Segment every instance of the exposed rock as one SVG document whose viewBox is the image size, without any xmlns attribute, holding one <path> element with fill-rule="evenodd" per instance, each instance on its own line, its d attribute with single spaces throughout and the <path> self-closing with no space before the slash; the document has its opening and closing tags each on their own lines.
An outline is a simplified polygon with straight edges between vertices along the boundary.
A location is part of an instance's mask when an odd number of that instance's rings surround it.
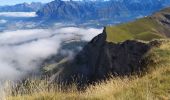
<svg viewBox="0 0 170 100">
<path fill-rule="evenodd" d="M 88 43 L 80 53 L 76 56 L 74 60 L 69 62 L 65 63 L 62 68 L 52 76 L 51 79 L 59 82 L 66 83 L 75 82 L 80 86 L 88 84 L 105 79 L 109 77 L 111 75 L 117 76 L 118 75 L 122 76 L 126 75 L 130 75 L 134 73 L 139 73 L 144 70 L 145 70 L 144 62 L 142 61 L 145 54 L 149 51 L 151 47 L 156 45 L 153 41 L 152 45 L 148 43 L 144 43 L 139 41 L 132 40 L 128 40 L 124 42 L 115 44 L 116 43 L 110 43 L 106 42 L 106 35 L 105 28 L 103 32 L 103 33 L 95 37 L 92 41 Z"/>
</svg>

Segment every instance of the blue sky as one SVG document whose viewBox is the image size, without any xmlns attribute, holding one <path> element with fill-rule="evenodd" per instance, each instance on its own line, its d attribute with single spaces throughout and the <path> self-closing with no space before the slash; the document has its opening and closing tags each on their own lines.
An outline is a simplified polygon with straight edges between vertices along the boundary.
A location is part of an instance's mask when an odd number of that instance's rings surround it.
<svg viewBox="0 0 170 100">
<path fill-rule="evenodd" d="M 12 5 L 25 2 L 31 3 L 29 2 L 41 2 L 46 3 L 54 0 L 0 0 L 0 5 Z"/>
</svg>

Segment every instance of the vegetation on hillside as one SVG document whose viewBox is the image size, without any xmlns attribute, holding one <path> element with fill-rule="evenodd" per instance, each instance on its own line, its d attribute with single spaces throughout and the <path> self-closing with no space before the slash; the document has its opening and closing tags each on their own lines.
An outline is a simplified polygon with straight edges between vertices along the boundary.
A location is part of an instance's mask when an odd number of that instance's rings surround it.
<svg viewBox="0 0 170 100">
<path fill-rule="evenodd" d="M 71 85 L 67 90 L 63 91 L 60 86 L 59 86 L 55 84 L 49 84 L 48 81 L 44 80 L 31 80 L 27 81 L 20 86 L 16 91 L 10 92 L 13 91 L 8 88 L 6 91 L 8 91 L 8 96 L 4 99 L 11 100 L 169 100 L 170 98 L 170 45 L 170 40 L 156 40 L 159 44 L 148 52 L 146 53 L 145 58 L 145 59 L 148 64 L 147 63 L 148 72 L 143 75 L 138 76 L 138 75 L 127 77 L 113 77 L 107 80 L 108 81 L 103 81 L 94 85 L 89 86 L 85 91 L 78 91 L 75 84 Z"/>
<path fill-rule="evenodd" d="M 149 41 L 153 39 L 158 39 L 166 37 L 164 36 L 162 32 L 161 34 L 160 31 L 161 31 L 163 27 L 154 20 L 148 17 L 140 19 L 139 19 L 135 21 L 123 24 L 122 24 L 115 26 L 109 26 L 106 28 L 107 36 L 107 41 L 110 42 L 121 42 L 126 40 L 130 40 L 137 39 L 142 40 Z"/>
</svg>

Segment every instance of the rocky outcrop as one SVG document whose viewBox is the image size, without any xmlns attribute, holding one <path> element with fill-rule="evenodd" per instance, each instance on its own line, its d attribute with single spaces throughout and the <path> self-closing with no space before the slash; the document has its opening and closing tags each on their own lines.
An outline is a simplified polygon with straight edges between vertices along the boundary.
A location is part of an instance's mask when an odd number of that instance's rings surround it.
<svg viewBox="0 0 170 100">
<path fill-rule="evenodd" d="M 76 82 L 79 86 L 86 85 L 91 83 L 109 78 L 110 75 L 117 76 L 121 76 L 135 74 L 139 73 L 144 70 L 145 70 L 144 62 L 143 58 L 153 45 L 155 43 L 145 43 L 138 41 L 132 40 L 128 40 L 124 42 L 120 43 L 110 43 L 106 41 L 106 35 L 105 28 L 103 32 L 103 33 L 95 37 L 92 41 L 87 44 L 84 48 L 75 58 L 75 59 L 64 64 L 63 65 L 60 70 L 58 69 L 56 73 L 52 75 L 51 79 L 54 81 L 65 83 Z"/>
</svg>

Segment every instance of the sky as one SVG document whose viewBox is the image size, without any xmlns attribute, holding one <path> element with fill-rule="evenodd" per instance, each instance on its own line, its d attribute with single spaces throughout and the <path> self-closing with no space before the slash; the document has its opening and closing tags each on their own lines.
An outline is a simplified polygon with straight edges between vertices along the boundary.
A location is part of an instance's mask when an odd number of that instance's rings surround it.
<svg viewBox="0 0 170 100">
<path fill-rule="evenodd" d="M 32 2 L 41 2 L 46 3 L 51 1 L 55 1 L 53 0 L 0 0 L 0 5 L 12 5 L 25 2 L 31 3 Z"/>
</svg>

